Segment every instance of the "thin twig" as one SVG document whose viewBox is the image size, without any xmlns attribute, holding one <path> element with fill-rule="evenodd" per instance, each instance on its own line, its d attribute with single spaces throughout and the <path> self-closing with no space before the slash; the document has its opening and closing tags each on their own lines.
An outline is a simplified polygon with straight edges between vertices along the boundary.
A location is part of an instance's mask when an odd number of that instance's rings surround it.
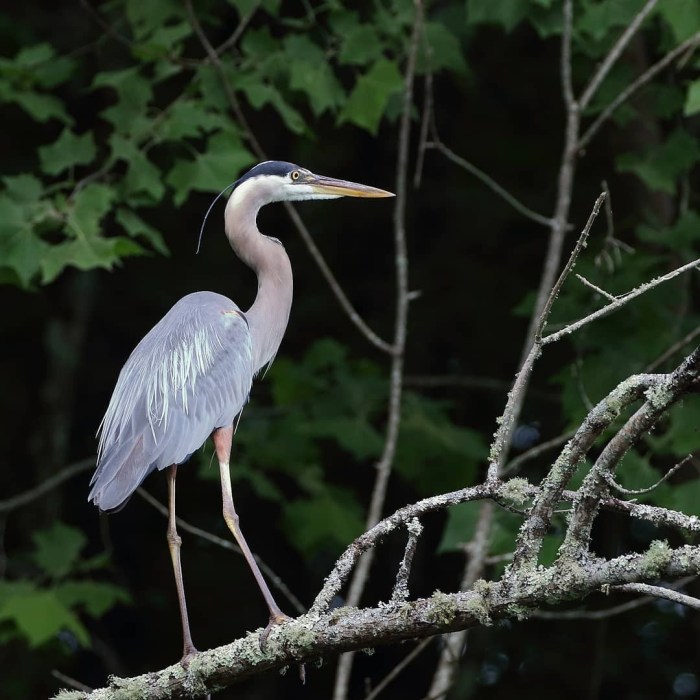
<svg viewBox="0 0 700 700">
<path fill-rule="evenodd" d="M 627 489 L 616 482 L 612 474 L 605 474 L 604 477 L 608 485 L 615 490 L 625 495 L 640 495 L 648 493 L 654 490 L 660 485 L 666 481 L 689 461 L 692 459 L 693 455 L 689 454 L 682 460 L 676 464 L 663 475 L 659 480 L 649 487 L 637 489 Z"/>
<path fill-rule="evenodd" d="M 428 638 L 423 640 L 412 649 L 410 653 L 405 656 L 365 697 L 364 700 L 373 700 L 411 663 L 432 643 L 434 642 L 434 638 Z"/>
<path fill-rule="evenodd" d="M 221 44 L 215 50 L 217 55 L 220 56 L 226 51 L 236 45 L 239 40 L 248 26 L 253 17 L 260 8 L 262 1 L 260 0 L 255 0 L 249 10 L 245 15 L 241 16 L 238 24 L 230 36 Z"/>
<path fill-rule="evenodd" d="M 700 610 L 700 600 L 685 594 L 680 593 L 669 588 L 642 583 L 628 583 L 623 585 L 612 586 L 611 590 L 628 592 L 633 593 L 639 593 L 657 598 L 663 598 L 696 610 Z"/>
<path fill-rule="evenodd" d="M 93 688 L 67 675 L 56 669 L 53 669 L 49 672 L 52 676 L 61 682 L 77 690 L 87 693 L 93 692 Z"/>
<path fill-rule="evenodd" d="M 624 50 L 643 22 L 656 5 L 659 0 L 648 0 L 639 12 L 625 29 L 604 59 L 584 90 L 579 100 L 579 106 L 581 111 L 585 110 L 588 105 L 603 81 L 622 54 Z"/>
<path fill-rule="evenodd" d="M 433 98 L 433 90 L 432 83 L 433 79 L 432 72 L 428 71 L 425 77 L 424 86 L 424 99 L 416 161 L 413 185 L 415 189 L 419 188 L 421 183 L 428 137 L 433 111 L 432 96 Z"/>
<path fill-rule="evenodd" d="M 696 33 L 669 52 L 661 59 L 650 67 L 633 82 L 618 94 L 614 100 L 604 109 L 579 140 L 578 146 L 579 150 L 585 149 L 600 128 L 620 106 L 624 103 L 636 92 L 683 53 L 700 45 L 700 31 Z"/>
<path fill-rule="evenodd" d="M 496 392 L 505 395 L 512 387 L 512 381 L 501 379 L 473 375 L 448 374 L 444 375 L 405 375 L 405 387 L 420 388 L 461 388 Z M 558 402 L 560 398 L 554 391 L 535 389 L 529 391 L 530 397 L 550 402 Z"/>
<path fill-rule="evenodd" d="M 533 367 L 540 354 L 543 343 L 542 333 L 545 327 L 554 302 L 565 281 L 575 265 L 579 255 L 585 246 L 591 229 L 605 197 L 604 192 L 597 199 L 586 223 L 567 262 L 550 292 L 544 304 L 534 327 L 534 338 L 530 349 L 516 377 L 507 401 L 490 449 L 487 481 L 494 481 L 498 479 L 505 462 L 512 438 L 512 434 L 518 419 Z"/>
<path fill-rule="evenodd" d="M 25 505 L 41 497 L 52 490 L 56 488 L 69 479 L 94 467 L 95 463 L 95 457 L 90 457 L 68 466 L 63 469 L 37 486 L 3 501 L 0 501 L 0 513 L 8 512 Z"/>
<path fill-rule="evenodd" d="M 672 357 L 685 346 L 689 344 L 697 338 L 700 334 L 700 326 L 699 326 L 672 345 L 657 358 L 648 365 L 645 371 L 652 372 L 661 366 L 665 362 Z"/>
<path fill-rule="evenodd" d="M 525 462 L 529 461 L 554 448 L 558 447 L 568 441 L 575 434 L 575 430 L 571 430 L 539 444 L 527 450 L 510 461 L 504 468 L 501 473 L 502 477 L 513 473 L 518 470 Z"/>
<path fill-rule="evenodd" d="M 284 202 L 286 211 L 297 229 L 311 256 L 315 261 L 332 292 L 350 320 L 367 340 L 373 345 L 385 353 L 390 354 L 394 352 L 393 346 L 375 333 L 367 324 L 353 306 L 325 260 L 296 209 L 290 203 Z"/>
<path fill-rule="evenodd" d="M 418 518 L 414 518 L 406 524 L 408 536 L 403 557 L 397 573 L 396 580 L 391 600 L 394 601 L 401 601 L 408 600 L 409 594 L 408 581 L 418 541 L 423 529 Z"/>
<path fill-rule="evenodd" d="M 583 276 L 575 272 L 575 277 L 585 285 L 610 301 L 616 301 L 616 297 L 602 289 L 593 283 Z"/>
<path fill-rule="evenodd" d="M 492 526 L 495 509 L 495 504 L 491 501 L 486 501 L 481 506 L 477 520 L 475 533 L 472 539 L 465 547 L 468 554 L 467 562 L 460 586 L 460 590 L 469 590 L 481 576 L 488 553 Z M 453 684 L 467 636 L 467 630 L 461 630 L 445 636 L 443 640 L 444 644 L 426 698 L 443 698 L 447 696 Z"/>
<path fill-rule="evenodd" d="M 514 209 L 525 217 L 535 222 L 548 227 L 552 225 L 552 219 L 544 216 L 532 210 L 517 199 L 491 177 L 482 170 L 454 152 L 434 135 L 432 141 L 425 146 L 437 150 L 452 162 L 458 165 L 477 178 L 505 201 Z"/>
<path fill-rule="evenodd" d="M 545 345 L 559 341 L 561 338 L 574 332 L 583 326 L 593 321 L 606 316 L 616 311 L 634 299 L 654 288 L 681 275 L 689 270 L 700 267 L 700 258 L 699 258 L 676 269 L 671 272 L 645 283 L 634 289 L 598 310 L 558 331 L 542 338 L 542 344 Z"/>
<path fill-rule="evenodd" d="M 510 425 L 500 426 L 496 437 L 499 443 L 491 452 L 490 477 L 497 478 L 508 454 L 515 425 L 520 414 L 529 382 L 529 377 L 536 355 L 534 343 L 540 315 L 544 308 L 559 269 L 568 222 L 573 187 L 580 120 L 578 108 L 573 97 L 571 81 L 571 40 L 573 28 L 573 0 L 564 0 L 560 66 L 563 97 L 566 109 L 566 123 L 563 148 L 557 182 L 557 194 L 553 217 L 549 226 L 550 234 L 534 308 L 523 344 L 516 383 L 509 395 L 510 409 L 509 413 Z M 444 698 L 452 687 L 458 666 L 459 651 L 464 643 L 465 633 L 460 633 L 449 636 L 440 656 L 427 697 Z M 481 575 L 488 552 L 488 540 L 493 520 L 494 506 L 488 502 L 481 506 L 479 520 L 482 526 L 476 533 L 472 541 L 473 551 L 466 565 L 462 583 L 475 580 Z"/>
<path fill-rule="evenodd" d="M 546 325 L 554 303 L 566 279 L 574 267 L 581 252 L 586 245 L 590 231 L 595 220 L 605 199 L 605 194 L 603 191 L 598 197 L 586 223 L 567 262 L 554 285 L 545 303 L 540 316 L 538 324 L 535 330 L 535 341 L 542 344 L 542 334 Z"/>
<path fill-rule="evenodd" d="M 282 580 L 258 555 L 254 554 L 254 558 L 269 580 L 287 599 L 299 614 L 304 614 L 306 609 L 296 596 L 292 593 Z M 243 554 L 238 545 L 191 524 L 179 517 L 176 517 L 176 524 L 183 530 L 223 548 L 238 553 Z M 165 517 L 168 518 L 168 509 L 144 489 L 144 487 L 137 488 L 137 494 Z"/>
<path fill-rule="evenodd" d="M 578 108 L 575 99 L 572 80 L 572 63 L 571 58 L 572 52 L 571 48 L 572 44 L 573 24 L 573 4 L 572 0 L 564 0 L 561 51 L 560 76 L 563 98 L 568 113 L 577 112 Z"/>
<path fill-rule="evenodd" d="M 423 18 L 422 0 L 415 0 L 413 27 L 409 45 L 404 77 L 403 106 L 399 127 L 396 175 L 396 199 L 394 209 L 394 232 L 396 283 L 396 303 L 392 358 L 391 362 L 388 415 L 383 451 L 376 468 L 376 474 L 365 526 L 370 529 L 380 522 L 394 460 L 400 427 L 403 385 L 404 350 L 406 345 L 409 298 L 405 216 L 406 208 L 411 119 L 416 61 Z M 373 548 L 361 558 L 355 570 L 348 591 L 348 606 L 355 606 L 359 604 L 367 582 L 375 551 Z M 354 654 L 345 654 L 339 660 L 332 700 L 343 700 L 347 697 Z"/>
</svg>

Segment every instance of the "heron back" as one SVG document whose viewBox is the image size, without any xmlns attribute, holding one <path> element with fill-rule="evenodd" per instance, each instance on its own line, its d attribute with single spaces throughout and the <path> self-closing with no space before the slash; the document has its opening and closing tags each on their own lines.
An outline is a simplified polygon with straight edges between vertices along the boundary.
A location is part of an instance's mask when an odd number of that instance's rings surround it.
<svg viewBox="0 0 700 700">
<path fill-rule="evenodd" d="M 138 344 L 123 367 L 101 425 L 97 468 L 92 480 L 89 499 L 103 510 L 119 509 L 151 471 L 182 463 L 200 446 L 215 429 L 231 425 L 247 400 L 254 374 L 251 336 L 245 316 L 231 299 L 212 292 L 196 292 L 179 300 Z"/>
</svg>

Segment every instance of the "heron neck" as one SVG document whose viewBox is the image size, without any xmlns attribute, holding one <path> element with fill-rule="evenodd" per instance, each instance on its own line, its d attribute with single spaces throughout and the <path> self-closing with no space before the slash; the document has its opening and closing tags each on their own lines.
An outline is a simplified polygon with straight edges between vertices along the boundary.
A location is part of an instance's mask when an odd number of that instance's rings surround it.
<svg viewBox="0 0 700 700">
<path fill-rule="evenodd" d="M 274 359 L 285 332 L 291 308 L 293 293 L 293 279 L 290 261 L 282 244 L 277 241 L 262 234 L 257 228 L 256 221 L 259 206 L 252 208 L 249 215 L 242 216 L 237 214 L 235 207 L 229 206 L 226 211 L 226 232 L 233 249 L 237 256 L 257 274 L 258 286 L 256 298 L 246 314 L 252 338 L 254 368 L 256 373 Z"/>
</svg>

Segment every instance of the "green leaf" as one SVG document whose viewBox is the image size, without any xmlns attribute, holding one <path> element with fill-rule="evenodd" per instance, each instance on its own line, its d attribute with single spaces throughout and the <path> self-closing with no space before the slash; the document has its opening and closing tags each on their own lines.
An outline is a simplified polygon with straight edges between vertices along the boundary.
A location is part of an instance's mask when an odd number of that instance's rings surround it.
<svg viewBox="0 0 700 700">
<path fill-rule="evenodd" d="M 685 116 L 690 116 L 700 112 L 700 78 L 691 83 L 688 88 L 683 112 Z"/>
<path fill-rule="evenodd" d="M 596 41 L 602 40 L 610 30 L 620 27 L 626 27 L 638 13 L 640 9 L 640 0 L 610 0 L 602 2 L 587 3 L 583 14 L 576 22 L 576 27 L 579 31 L 587 33 Z"/>
<path fill-rule="evenodd" d="M 666 430 L 660 438 L 658 444 L 679 458 L 697 450 L 700 443 L 700 400 L 696 397 L 688 397 L 678 404 L 671 408 L 667 415 L 669 419 Z"/>
<path fill-rule="evenodd" d="M 633 449 L 625 455 L 618 467 L 615 478 L 623 487 L 632 490 L 645 489 L 652 486 L 661 478 L 663 474 L 651 466 L 648 460 Z M 649 493 L 634 495 L 640 502 L 657 501 L 667 498 L 671 488 L 668 483 L 663 483 Z"/>
<path fill-rule="evenodd" d="M 427 56 L 422 56 L 423 71 L 430 70 L 436 72 L 444 68 L 460 73 L 466 72 L 467 66 L 458 37 L 447 28 L 444 24 L 436 22 L 426 22 L 425 27 L 425 37 L 430 50 Z"/>
<path fill-rule="evenodd" d="M 50 529 L 45 530 L 34 533 L 33 538 L 35 548 L 32 557 L 37 565 L 53 578 L 59 578 L 67 574 L 78 560 L 81 551 L 87 541 L 85 536 L 80 530 L 57 521 Z"/>
<path fill-rule="evenodd" d="M 112 584 L 94 581 L 66 581 L 55 588 L 56 598 L 69 608 L 82 607 L 91 616 L 96 618 L 100 617 L 118 603 L 130 603 L 130 597 L 125 590 Z"/>
<path fill-rule="evenodd" d="M 151 162 L 133 140 L 115 132 L 110 138 L 110 146 L 113 160 L 121 160 L 127 163 L 127 171 L 120 184 L 121 195 L 131 203 L 140 204 L 156 204 L 161 201 L 165 192 L 161 171 Z"/>
<path fill-rule="evenodd" d="M 667 507 L 689 515 L 700 516 L 700 478 L 694 478 L 679 484 L 674 484 L 669 497 L 663 504 Z"/>
<path fill-rule="evenodd" d="M 405 394 L 401 425 L 397 448 L 396 471 L 422 494 L 450 491 L 471 483 L 477 463 L 486 458 L 486 447 L 480 434 L 468 428 L 456 426 L 448 417 L 445 404 L 412 393 Z M 430 464 L 430 469 L 425 469 L 425 464 Z"/>
<path fill-rule="evenodd" d="M 91 163 L 96 158 L 96 149 L 93 135 L 90 131 L 79 136 L 73 133 L 70 129 L 66 128 L 54 143 L 39 148 L 39 155 L 42 168 L 48 175 L 57 175 L 69 168 Z"/>
<path fill-rule="evenodd" d="M 110 210 L 115 194 L 114 190 L 106 185 L 94 183 L 88 185 L 77 193 L 68 212 L 69 225 L 77 235 L 91 238 L 97 236 L 100 231 L 100 221 Z"/>
<path fill-rule="evenodd" d="M 53 118 L 57 119 L 65 124 L 73 124 L 72 118 L 68 115 L 62 102 L 53 96 L 41 94 L 34 92 L 18 92 L 13 95 L 13 100 L 31 116 L 38 121 L 43 123 Z"/>
<path fill-rule="evenodd" d="M 23 47 L 15 56 L 14 61 L 17 65 L 25 67 L 33 67 L 38 64 L 50 61 L 55 55 L 55 50 L 49 43 L 45 43 L 35 44 L 31 46 Z"/>
<path fill-rule="evenodd" d="M 42 283 L 47 284 L 51 282 L 67 267 L 75 267 L 81 270 L 88 270 L 96 268 L 111 269 L 121 258 L 143 253 L 143 248 L 130 239 L 121 237 L 105 238 L 96 237 L 92 238 L 80 237 L 74 240 L 50 247 L 50 254 L 45 255 L 41 262 Z"/>
<path fill-rule="evenodd" d="M 170 252 L 166 245 L 160 232 L 148 224 L 130 209 L 119 209 L 116 214 L 116 220 L 125 230 L 129 236 L 136 238 L 144 238 L 161 255 L 168 256 Z"/>
<path fill-rule="evenodd" d="M 480 504 L 467 502 L 455 505 L 449 508 L 448 513 L 447 522 L 437 551 L 440 553 L 459 550 L 460 546 L 470 541 L 474 534 L 479 513 Z"/>
<path fill-rule="evenodd" d="M 128 69 L 98 73 L 93 80 L 92 84 L 93 88 L 106 87 L 112 88 L 116 91 L 118 98 L 117 102 L 101 112 L 102 116 L 113 124 L 119 133 L 139 133 L 150 125 L 150 120 L 146 119 L 147 106 L 152 96 L 151 83 L 141 75 L 139 65 Z"/>
<path fill-rule="evenodd" d="M 157 133 L 162 140 L 168 140 L 179 141 L 186 138 L 196 138 L 215 130 L 226 128 L 228 121 L 220 113 L 210 111 L 206 108 L 201 100 L 181 100 L 174 103 L 167 111 L 164 117 L 157 125 Z"/>
<path fill-rule="evenodd" d="M 254 77 L 249 80 L 240 83 L 240 87 L 244 92 L 252 107 L 257 110 L 261 109 L 264 105 L 268 104 L 275 108 L 275 109 L 282 118 L 286 126 L 293 132 L 299 134 L 303 133 L 305 129 L 305 122 L 297 110 L 290 106 L 284 99 L 279 91 L 271 85 L 259 82 Z"/>
<path fill-rule="evenodd" d="M 289 58 L 290 72 L 290 89 L 303 91 L 309 100 L 314 114 L 317 116 L 330 109 L 335 109 L 342 101 L 344 93 L 340 84 L 337 80 L 321 48 L 312 42 L 306 36 L 292 35 L 285 40 L 285 52 Z"/>
<path fill-rule="evenodd" d="M 369 422 L 360 416 L 349 417 L 340 416 L 336 417 L 328 417 L 317 419 L 308 427 L 311 434 L 317 437 L 333 437 L 340 446 L 358 459 L 366 459 L 380 455 L 383 442 L 383 438 Z"/>
<path fill-rule="evenodd" d="M 488 23 L 501 25 L 509 33 L 515 26 L 527 16 L 529 8 L 529 0 L 467 0 L 467 18 L 468 24 Z"/>
<path fill-rule="evenodd" d="M 649 148 L 642 154 L 626 154 L 617 159 L 617 169 L 622 172 L 632 172 L 645 182 L 650 189 L 657 190 L 671 194 L 675 193 L 676 183 L 677 178 L 687 173 L 700 158 L 700 146 L 695 138 L 684 129 L 679 127 L 669 136 L 665 143 Z"/>
<path fill-rule="evenodd" d="M 15 202 L 33 204 L 43 195 L 43 187 L 41 181 L 32 175 L 27 173 L 23 173 L 18 175 L 2 177 L 2 181 L 5 186 L 7 192 Z"/>
<path fill-rule="evenodd" d="M 700 30 L 700 3 L 692 0 L 662 0 L 657 7 L 657 11 L 670 26 L 675 39 L 679 43 L 687 39 L 695 33 Z"/>
<path fill-rule="evenodd" d="M 540 566 L 549 567 L 554 563 L 557 557 L 558 551 L 563 541 L 563 537 L 551 534 L 548 534 L 543 537 L 542 546 L 538 558 L 538 563 Z"/>
<path fill-rule="evenodd" d="M 33 589 L 25 586 L 23 590 L 15 588 L 8 589 L 7 583 L 0 581 L 0 620 L 7 620 L 13 622 L 32 647 L 37 647 L 51 640 L 62 630 L 70 630 L 84 647 L 89 643 L 88 633 L 78 619 L 58 598 L 53 590 Z"/>
<path fill-rule="evenodd" d="M 348 121 L 372 133 L 376 134 L 381 119 L 384 114 L 391 96 L 399 92 L 402 88 L 403 82 L 402 77 L 395 63 L 385 59 L 380 59 L 366 74 L 360 77 L 341 112 L 339 119 L 340 123 Z"/>
<path fill-rule="evenodd" d="M 149 60 L 165 58 L 171 59 L 180 53 L 185 39 L 191 35 L 193 31 L 189 21 L 184 21 L 165 26 L 159 26 L 144 40 L 134 47 L 134 54 L 145 60 Z"/>
<path fill-rule="evenodd" d="M 689 255 L 693 255 L 700 241 L 700 213 L 689 209 L 681 213 L 674 225 L 668 228 L 657 226 L 641 225 L 636 232 L 637 236 L 640 240 L 656 245 L 660 245 L 669 250 Z"/>
<path fill-rule="evenodd" d="M 299 550 L 308 556 L 315 554 L 328 547 L 336 549 L 346 545 L 362 533 L 364 526 L 363 512 L 360 505 L 351 493 L 343 489 L 327 486 L 324 492 L 314 497 L 287 503 L 284 507 L 285 532 L 290 533 L 290 539 Z"/>
<path fill-rule="evenodd" d="M 31 206 L 23 206 L 3 193 L 0 197 L 0 267 L 9 268 L 15 272 L 22 286 L 26 287 L 39 270 L 40 260 L 49 247 L 34 231 L 30 215 Z M 30 176 L 18 176 L 14 179 L 6 178 L 5 183 L 9 180 L 12 184 L 8 188 L 8 192 L 15 188 L 14 195 L 18 194 L 17 187 L 20 191 L 21 196 L 30 195 L 32 186 L 29 179 L 21 180 Z"/>
<path fill-rule="evenodd" d="M 218 133 L 210 138 L 205 152 L 198 155 L 194 160 L 178 161 L 168 174 L 165 181 L 175 189 L 174 201 L 178 205 L 183 203 L 191 191 L 208 192 L 219 192 L 228 184 L 235 180 L 236 174 L 244 167 L 249 165 L 254 161 L 254 157 L 241 143 L 237 137 L 232 138 L 230 134 Z"/>
<path fill-rule="evenodd" d="M 158 2 L 144 2 L 144 0 L 125 0 L 126 17 L 134 31 L 136 39 L 140 41 L 167 24 L 170 20 L 183 17 L 185 13 L 181 3 L 176 0 L 158 0 Z"/>
<path fill-rule="evenodd" d="M 338 60 L 341 65 L 353 65 L 364 66 L 377 61 L 382 57 L 382 43 L 374 27 L 369 24 L 359 24 L 346 31 L 342 32 Z"/>
</svg>

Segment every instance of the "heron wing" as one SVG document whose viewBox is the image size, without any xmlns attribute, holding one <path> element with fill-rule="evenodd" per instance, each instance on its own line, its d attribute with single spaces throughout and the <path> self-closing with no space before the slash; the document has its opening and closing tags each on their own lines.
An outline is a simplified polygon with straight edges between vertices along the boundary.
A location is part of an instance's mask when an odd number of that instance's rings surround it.
<svg viewBox="0 0 700 700">
<path fill-rule="evenodd" d="M 93 477 L 89 499 L 103 510 L 115 510 L 123 504 L 151 471 L 182 463 L 199 447 L 216 428 L 230 426 L 243 407 L 249 394 L 254 373 L 251 336 L 245 317 L 236 304 L 224 296 L 209 292 L 198 292 L 182 298 L 139 343 L 123 367 L 101 425 L 97 469 Z"/>
</svg>

